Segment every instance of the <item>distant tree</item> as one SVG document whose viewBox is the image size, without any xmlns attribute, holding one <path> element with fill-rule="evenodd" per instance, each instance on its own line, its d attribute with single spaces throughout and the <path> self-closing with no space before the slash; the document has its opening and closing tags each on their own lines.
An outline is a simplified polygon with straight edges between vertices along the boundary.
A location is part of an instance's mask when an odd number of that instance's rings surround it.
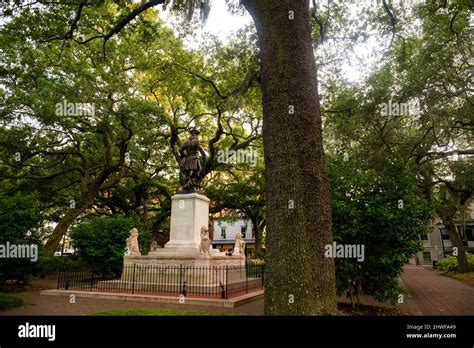
<svg viewBox="0 0 474 348">
<path fill-rule="evenodd" d="M 88 221 L 84 221 L 72 229 L 71 236 L 74 247 L 78 248 L 80 258 L 91 265 L 120 266 L 123 261 L 127 239 L 132 228 L 137 228 L 139 231 L 139 238 L 140 250 L 143 254 L 147 254 L 150 246 L 150 233 L 141 227 L 140 220 L 137 216 L 126 217 L 119 215 L 113 216 L 105 216 L 92 218 Z"/>
<path fill-rule="evenodd" d="M 340 156 L 329 160 L 328 168 L 332 198 L 334 241 L 338 244 L 364 246 L 364 260 L 360 263 L 354 258 L 336 258 L 337 292 L 347 295 L 355 308 L 361 303 L 359 297 L 362 293 L 373 296 L 378 300 L 396 302 L 403 289 L 399 288 L 398 279 L 404 264 L 417 252 L 423 250 L 420 237 L 429 232 L 428 222 L 432 216 L 433 210 L 429 201 L 422 195 L 411 165 L 402 160 L 394 161 L 381 172 L 362 168 L 354 161 L 346 161 Z"/>
<path fill-rule="evenodd" d="M 17 247 L 20 246 L 35 246 L 38 253 L 38 259 L 33 262 L 29 259 L 13 258 L 0 258 L 0 283 L 4 283 L 6 280 L 11 279 L 21 282 L 30 282 L 38 270 L 38 262 L 42 247 L 41 235 L 39 230 L 43 217 L 39 209 L 39 202 L 37 197 L 33 195 L 27 195 L 17 191 L 11 195 L 7 192 L 0 192 L 0 243 L 5 249 L 8 245 Z"/>
</svg>

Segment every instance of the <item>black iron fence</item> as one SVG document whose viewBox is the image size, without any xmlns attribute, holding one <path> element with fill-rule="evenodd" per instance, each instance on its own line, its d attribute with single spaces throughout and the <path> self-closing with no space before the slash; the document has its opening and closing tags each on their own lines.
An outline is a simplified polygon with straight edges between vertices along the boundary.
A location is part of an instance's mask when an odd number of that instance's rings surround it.
<svg viewBox="0 0 474 348">
<path fill-rule="evenodd" d="M 183 296 L 226 299 L 262 289 L 264 285 L 264 265 L 248 263 L 244 266 L 227 266 L 217 267 L 186 265 L 123 265 L 119 267 L 82 265 L 78 266 L 66 266 L 60 271 L 58 281 L 58 289 L 82 291 L 130 294 L 145 294 L 167 296 Z"/>
</svg>

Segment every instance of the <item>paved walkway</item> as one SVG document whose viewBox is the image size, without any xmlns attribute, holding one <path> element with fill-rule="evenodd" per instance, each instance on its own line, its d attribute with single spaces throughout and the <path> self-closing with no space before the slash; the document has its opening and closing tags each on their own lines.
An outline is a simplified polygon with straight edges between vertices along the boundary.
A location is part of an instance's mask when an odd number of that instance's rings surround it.
<svg viewBox="0 0 474 348">
<path fill-rule="evenodd" d="M 404 298 L 404 303 L 399 306 L 400 310 L 426 315 L 474 315 L 474 288 L 457 280 L 443 276 L 438 272 L 427 268 L 407 265 L 401 277 L 407 292 Z M 0 315 L 89 315 L 97 311 L 119 308 L 180 308 L 180 306 L 169 304 L 82 298 L 76 296 L 76 304 L 69 304 L 69 297 L 55 296 L 41 296 L 38 291 L 31 291 L 18 294 L 24 298 L 27 305 L 23 307 L 0 311 Z M 183 305 L 183 309 L 224 313 L 255 315 L 263 315 L 263 299 L 232 309 L 224 308 Z M 360 299 L 363 304 L 393 307 L 387 304 L 378 303 L 373 299 L 365 296 Z M 44 280 L 42 286 L 55 288 L 55 280 L 50 279 L 49 282 Z M 341 303 L 346 301 L 340 298 Z"/>
<path fill-rule="evenodd" d="M 70 304 L 68 296 L 58 296 L 40 295 L 40 291 L 27 291 L 16 295 L 24 298 L 26 306 L 0 311 L 0 315 L 89 315 L 99 311 L 108 310 L 118 308 L 170 308 L 223 313 L 253 315 L 263 315 L 263 299 L 258 300 L 235 308 L 227 308 L 185 305 L 167 304 L 148 302 L 129 301 L 98 299 L 75 297 L 75 304 Z M 50 277 L 48 278 L 35 280 L 35 285 L 44 289 L 56 289 L 57 277 Z"/>
<path fill-rule="evenodd" d="M 65 296 L 57 296 L 41 295 L 36 291 L 31 292 L 26 292 L 18 295 L 24 298 L 27 305 L 23 307 L 0 311 L 0 315 L 89 315 L 97 311 L 108 310 L 118 308 L 170 308 L 211 312 L 235 314 L 260 315 L 260 307 L 263 311 L 263 299 L 240 306 L 234 309 L 230 308 L 211 307 L 199 306 L 167 304 L 144 302 L 96 299 L 76 297 L 75 304 L 69 303 L 69 297 Z"/>
<path fill-rule="evenodd" d="M 406 289 L 406 293 L 403 304 L 399 308 L 409 311 L 420 312 L 424 315 L 474 315 L 474 287 L 468 285 L 460 281 L 441 275 L 441 273 L 432 269 L 418 266 L 406 265 L 403 273 L 401 277 Z"/>
</svg>

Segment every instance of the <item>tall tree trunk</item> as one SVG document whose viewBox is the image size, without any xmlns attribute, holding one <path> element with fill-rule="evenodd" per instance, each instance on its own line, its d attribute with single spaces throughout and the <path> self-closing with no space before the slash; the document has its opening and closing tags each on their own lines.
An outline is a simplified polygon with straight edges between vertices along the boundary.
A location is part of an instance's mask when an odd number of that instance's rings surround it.
<svg viewBox="0 0 474 348">
<path fill-rule="evenodd" d="M 247 215 L 250 219 L 252 223 L 253 232 L 255 239 L 255 257 L 257 258 L 260 256 L 261 242 L 260 220 L 256 217 L 258 216 L 248 213 L 247 214 Z"/>
<path fill-rule="evenodd" d="M 255 243 L 255 257 L 257 258 L 261 256 L 261 233 L 259 224 L 256 222 L 253 227 L 254 227 Z"/>
<path fill-rule="evenodd" d="M 69 210 L 63 217 L 54 229 L 45 246 L 45 254 L 48 256 L 52 256 L 57 249 L 60 243 L 62 238 L 71 224 L 73 223 L 76 218 L 86 211 L 88 205 L 83 205 L 82 207 Z"/>
<path fill-rule="evenodd" d="M 324 163 L 321 120 L 315 60 L 312 44 L 308 0 L 282 0 L 274 1 L 246 0 L 244 4 L 254 20 L 259 39 L 263 104 L 263 133 L 265 156 L 267 219 L 267 259 L 265 281 L 265 315 L 320 315 L 336 313 L 336 299 L 334 261 L 324 257 L 324 246 L 332 243 L 330 199 Z"/>
<path fill-rule="evenodd" d="M 437 209 L 437 212 L 448 232 L 449 237 L 452 243 L 457 249 L 457 256 L 458 266 L 459 272 L 464 273 L 469 272 L 469 266 L 465 250 L 461 237 L 458 232 L 455 225 L 454 221 L 454 217 L 457 210 L 456 208 L 441 207 Z"/>
</svg>

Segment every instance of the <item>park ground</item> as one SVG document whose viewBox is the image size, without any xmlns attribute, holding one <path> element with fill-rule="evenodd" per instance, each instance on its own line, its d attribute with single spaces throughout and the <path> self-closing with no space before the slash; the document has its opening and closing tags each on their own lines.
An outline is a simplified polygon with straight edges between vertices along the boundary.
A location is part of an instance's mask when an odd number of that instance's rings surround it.
<svg viewBox="0 0 474 348">
<path fill-rule="evenodd" d="M 406 291 L 402 303 L 396 307 L 388 304 L 382 304 L 367 296 L 362 297 L 361 301 L 362 305 L 360 313 L 351 311 L 344 298 L 340 298 L 339 308 L 342 312 L 352 315 L 474 315 L 474 287 L 455 279 L 444 276 L 441 272 L 420 266 L 406 265 L 401 278 Z M 36 280 L 31 288 L 27 291 L 16 294 L 25 300 L 26 306 L 0 311 L 0 315 L 90 315 L 96 312 L 120 308 L 170 308 L 221 313 L 226 314 L 249 315 L 263 315 L 263 299 L 242 305 L 236 308 L 225 308 L 167 304 L 82 298 L 76 297 L 76 304 L 71 304 L 68 297 L 39 295 L 41 290 L 56 287 L 56 279 L 52 277 Z"/>
</svg>

